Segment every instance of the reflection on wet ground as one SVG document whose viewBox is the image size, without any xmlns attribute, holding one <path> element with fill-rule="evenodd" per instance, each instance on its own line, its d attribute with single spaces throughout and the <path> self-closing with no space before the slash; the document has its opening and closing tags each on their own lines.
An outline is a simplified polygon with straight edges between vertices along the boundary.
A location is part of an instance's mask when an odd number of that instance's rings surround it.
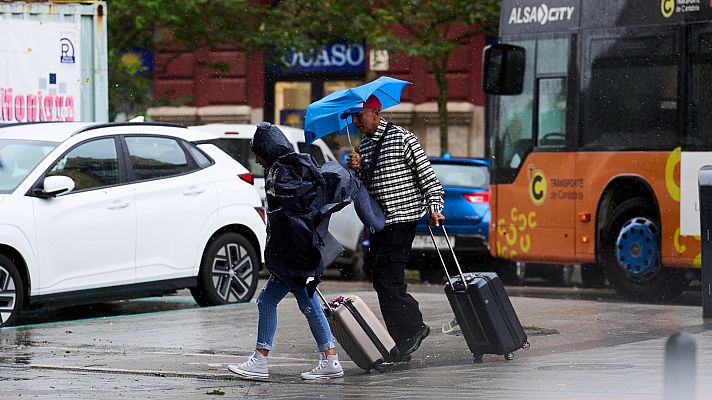
<svg viewBox="0 0 712 400">
<path fill-rule="evenodd" d="M 24 325 L 41 324 L 55 322 L 63 322 L 72 320 L 98 318 L 135 314 L 141 314 L 199 307 L 195 302 L 187 290 L 161 297 L 153 297 L 92 304 L 77 305 L 43 306 L 30 310 L 21 316 L 16 326 Z"/>
<path fill-rule="evenodd" d="M 0 335 L 0 349 L 4 349 L 0 357 L 0 364 L 18 364 L 29 365 L 31 360 L 31 348 L 38 344 L 32 340 L 32 331 L 21 329 L 14 329 L 12 330 L 7 330 Z"/>
<path fill-rule="evenodd" d="M 193 299 L 188 290 L 183 290 L 161 297 L 154 297 L 81 305 L 44 306 L 30 310 L 19 319 L 16 325 L 21 326 L 59 322 L 161 312 L 199 307 Z M 509 296 L 525 297 L 622 303 L 631 303 L 630 300 L 622 299 L 611 289 L 596 289 L 572 287 L 551 287 L 542 279 L 535 279 L 528 280 L 527 285 L 517 286 L 505 286 Z M 332 277 L 319 286 L 327 294 L 331 293 L 372 290 L 371 282 L 352 282 Z M 700 282 L 694 282 L 689 289 L 677 298 L 661 303 L 669 305 L 701 306 L 702 298 Z M 409 282 L 408 291 L 415 293 L 443 293 L 443 285 L 414 282 Z M 643 304 L 660 304 L 652 303 L 637 302 Z M 263 286 L 262 281 L 257 287 Z"/>
<path fill-rule="evenodd" d="M 700 320 L 700 306 L 639 304 L 616 300 L 615 294 L 609 290 L 546 287 L 536 283 L 522 287 L 509 286 L 513 304 L 529 337 L 531 349 L 516 351 L 512 363 L 500 355 L 486 354 L 482 364 L 475 364 L 461 335 L 444 333 L 440 328 L 453 317 L 441 285 L 410 284 L 409 289 L 419 302 L 423 317 L 432 330 L 411 362 L 390 365 L 386 374 L 364 373 L 346 355 L 342 356 L 347 378 L 318 386 L 324 398 L 455 398 L 484 397 L 557 400 L 574 398 L 659 399 L 665 339 L 681 330 L 695 336 L 699 347 L 700 398 L 712 398 L 712 385 L 706 377 L 712 376 L 712 355 L 709 346 L 712 324 Z M 196 306 L 187 290 L 172 296 L 106 303 L 100 305 L 36 310 L 27 320 L 41 325 L 0 330 L 0 397 L 39 397 L 54 399 L 58 393 L 70 398 L 192 398 L 203 397 L 209 389 L 219 388 L 230 398 L 313 398 L 314 385 L 302 383 L 298 376 L 318 358 L 308 327 L 293 298 L 285 299 L 285 304 L 278 309 L 280 325 L 269 367 L 274 384 L 255 384 L 237 380 L 225 367 L 241 360 L 254 349 L 257 314 L 255 303 L 203 309 Z M 358 293 L 380 316 L 377 300 L 369 282 L 327 281 L 320 287 L 328 299 L 338 294 Z M 699 293 L 691 290 L 681 301 L 694 302 Z M 86 318 L 77 322 L 68 318 Z"/>
</svg>

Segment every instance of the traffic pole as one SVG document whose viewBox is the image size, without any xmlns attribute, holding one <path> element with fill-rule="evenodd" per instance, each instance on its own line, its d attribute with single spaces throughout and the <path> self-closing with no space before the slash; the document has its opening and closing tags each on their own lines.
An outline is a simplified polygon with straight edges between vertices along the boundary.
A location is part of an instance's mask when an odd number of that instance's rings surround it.
<svg viewBox="0 0 712 400">
<path fill-rule="evenodd" d="M 702 249 L 701 258 L 702 307 L 703 318 L 712 318 L 712 166 L 703 166 L 699 171 L 698 175 L 700 223 L 701 245 Z"/>
<path fill-rule="evenodd" d="M 695 398 L 696 372 L 696 347 L 694 339 L 689 334 L 682 332 L 678 332 L 670 337 L 666 343 L 665 354 L 664 377 L 664 400 L 692 400 Z"/>
</svg>

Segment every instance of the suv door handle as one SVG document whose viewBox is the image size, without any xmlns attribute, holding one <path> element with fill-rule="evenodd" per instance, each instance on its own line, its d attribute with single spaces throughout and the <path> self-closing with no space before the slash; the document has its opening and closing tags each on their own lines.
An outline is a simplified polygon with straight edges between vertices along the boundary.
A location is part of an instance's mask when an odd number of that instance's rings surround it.
<svg viewBox="0 0 712 400">
<path fill-rule="evenodd" d="M 108 209 L 121 209 L 125 208 L 129 206 L 131 202 L 130 200 L 123 201 L 119 200 L 115 200 L 105 207 Z"/>
<path fill-rule="evenodd" d="M 185 195 L 195 195 L 203 193 L 206 189 L 205 187 L 194 186 L 190 186 L 182 193 Z"/>
</svg>

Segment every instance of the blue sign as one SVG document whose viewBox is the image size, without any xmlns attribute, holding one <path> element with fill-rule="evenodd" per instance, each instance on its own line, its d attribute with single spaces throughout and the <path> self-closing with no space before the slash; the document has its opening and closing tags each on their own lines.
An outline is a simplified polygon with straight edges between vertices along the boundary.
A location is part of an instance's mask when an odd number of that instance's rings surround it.
<svg viewBox="0 0 712 400">
<path fill-rule="evenodd" d="M 360 44 L 350 45 L 340 43 L 325 45 L 321 50 L 317 50 L 306 53 L 300 52 L 292 52 L 281 58 L 282 65 L 270 65 L 269 70 L 273 72 L 319 72 L 330 71 L 353 72 L 363 72 L 366 66 L 365 59 L 366 59 L 365 46 Z"/>
</svg>

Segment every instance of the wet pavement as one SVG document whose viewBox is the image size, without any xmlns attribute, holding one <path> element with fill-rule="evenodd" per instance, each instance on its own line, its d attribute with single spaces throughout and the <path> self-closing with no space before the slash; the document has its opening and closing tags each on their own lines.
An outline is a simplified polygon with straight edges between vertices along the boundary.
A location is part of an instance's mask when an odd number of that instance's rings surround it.
<svg viewBox="0 0 712 400">
<path fill-rule="evenodd" d="M 271 383 L 240 381 L 225 369 L 227 364 L 241 362 L 254 348 L 258 312 L 254 303 L 210 308 L 197 308 L 185 290 L 162 300 L 146 299 L 95 306 L 96 318 L 64 321 L 41 312 L 25 321 L 32 325 L 0 330 L 0 398 L 213 398 L 222 394 L 228 398 L 436 398 L 557 399 L 663 399 L 664 350 L 667 337 L 681 330 L 691 334 L 697 342 L 696 399 L 712 399 L 712 321 L 704 321 L 694 298 L 666 305 L 619 302 L 607 291 L 508 287 L 514 306 L 529 336 L 531 349 L 516 351 L 514 361 L 505 361 L 502 356 L 485 356 L 483 364 L 474 364 L 462 336 L 442 333 L 441 327 L 453 317 L 441 287 L 432 285 L 409 285 L 432 331 L 410 363 L 390 365 L 386 373 L 364 373 L 340 350 L 346 377 L 326 382 L 303 382 L 298 374 L 315 366 L 318 356 L 307 325 L 290 296 L 279 307 L 279 326 L 270 360 Z M 362 296 L 378 315 L 377 298 L 367 283 L 326 282 L 320 286 L 328 298 L 347 293 Z M 140 314 L 125 314 L 139 309 Z"/>
</svg>

